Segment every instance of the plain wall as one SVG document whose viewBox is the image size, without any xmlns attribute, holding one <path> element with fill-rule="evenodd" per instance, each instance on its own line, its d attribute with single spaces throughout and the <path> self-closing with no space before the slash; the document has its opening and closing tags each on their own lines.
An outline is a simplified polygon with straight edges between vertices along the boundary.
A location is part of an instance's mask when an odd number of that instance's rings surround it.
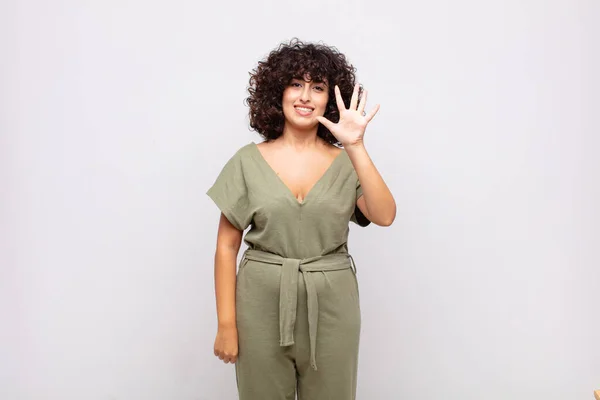
<svg viewBox="0 0 600 400">
<path fill-rule="evenodd" d="M 600 117 L 600 28 L 600 2 L 593 0 L 505 1 L 349 1 L 289 2 L 77 1 L 5 0 L 0 7 L 1 58 L 0 73 L 0 400 L 231 400 L 236 398 L 234 368 L 212 356 L 216 324 L 213 282 L 213 260 L 219 211 L 205 193 L 228 158 L 242 145 L 261 138 L 249 129 L 245 99 L 249 70 L 280 42 L 293 37 L 335 45 L 357 67 L 359 80 L 370 91 L 368 110 L 377 103 L 383 105 L 364 136 L 367 149 L 395 196 L 399 212 L 392 227 L 351 228 L 350 249 L 357 263 L 363 312 L 358 399 L 555 400 L 593 399 L 592 390 L 600 387 Z"/>
</svg>

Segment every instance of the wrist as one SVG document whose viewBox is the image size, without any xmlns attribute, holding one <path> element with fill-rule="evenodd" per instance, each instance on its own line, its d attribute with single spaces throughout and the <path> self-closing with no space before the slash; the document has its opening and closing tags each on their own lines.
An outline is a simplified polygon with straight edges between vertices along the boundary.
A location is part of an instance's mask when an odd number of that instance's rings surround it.
<svg viewBox="0 0 600 400">
<path fill-rule="evenodd" d="M 362 139 L 363 138 L 351 143 L 343 144 L 344 150 L 345 148 L 348 152 L 352 152 L 358 150 L 363 150 L 364 148 L 364 143 Z"/>
<path fill-rule="evenodd" d="M 219 321 L 218 324 L 218 329 L 221 330 L 227 330 L 236 328 L 236 324 L 235 320 L 226 320 L 224 321 Z"/>
</svg>

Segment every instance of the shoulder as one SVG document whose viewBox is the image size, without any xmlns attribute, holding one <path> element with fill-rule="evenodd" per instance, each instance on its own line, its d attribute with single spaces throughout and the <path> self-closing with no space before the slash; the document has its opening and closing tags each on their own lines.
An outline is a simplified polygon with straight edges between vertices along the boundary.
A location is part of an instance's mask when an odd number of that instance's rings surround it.
<svg viewBox="0 0 600 400">
<path fill-rule="evenodd" d="M 344 163 L 349 164 L 352 166 L 352 163 L 347 152 L 345 148 L 341 147 L 336 147 L 336 150 L 334 150 L 339 158 L 342 158 Z"/>
<path fill-rule="evenodd" d="M 356 179 L 358 179 L 357 174 L 351 159 L 347 152 L 345 148 L 340 148 L 340 151 L 339 158 L 341 158 L 341 162 L 344 166 L 344 170 L 348 173 L 352 175 L 355 175 Z"/>
<path fill-rule="evenodd" d="M 234 163 L 240 164 L 252 156 L 254 149 L 256 145 L 254 142 L 251 142 L 245 145 L 244 145 L 236 150 L 230 157 L 228 161 L 229 164 Z"/>
<path fill-rule="evenodd" d="M 333 145 L 330 145 L 329 149 L 328 149 L 330 153 L 333 157 L 336 157 L 341 155 L 341 153 L 345 153 L 345 149 L 344 148 Z"/>
<path fill-rule="evenodd" d="M 348 155 L 342 154 L 346 152 L 343 148 L 329 143 L 325 143 L 325 146 L 324 151 L 328 158 L 330 158 L 331 162 L 337 162 L 339 158 L 342 158 Z"/>
<path fill-rule="evenodd" d="M 251 142 L 241 147 L 236 151 L 235 156 L 242 157 L 246 156 L 252 153 L 255 149 L 257 145 L 253 142 Z"/>
</svg>

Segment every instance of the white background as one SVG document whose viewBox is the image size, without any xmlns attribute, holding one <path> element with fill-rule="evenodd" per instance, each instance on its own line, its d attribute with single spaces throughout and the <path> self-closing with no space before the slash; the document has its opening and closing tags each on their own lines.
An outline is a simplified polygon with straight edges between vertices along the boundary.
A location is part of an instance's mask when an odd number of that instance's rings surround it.
<svg viewBox="0 0 600 400">
<path fill-rule="evenodd" d="M 382 109 L 366 131 L 366 147 L 395 195 L 399 214 L 391 228 L 352 226 L 350 247 L 358 266 L 363 314 L 358 399 L 555 400 L 593 399 L 592 390 L 600 388 L 600 117 L 600 28 L 600 3 L 595 0 L 414 1 L 204 2 L 119 0 L 83 1 L 4 0 L 0 6 L 0 240 L 0 399 L 7 400 L 231 400 L 236 398 L 234 370 L 211 355 L 216 326 L 213 284 L 213 258 L 219 212 L 205 193 L 226 161 L 241 145 L 261 139 L 247 128 L 246 88 L 249 70 L 276 45 L 293 37 L 335 45 L 358 69 L 358 77 Z"/>
</svg>

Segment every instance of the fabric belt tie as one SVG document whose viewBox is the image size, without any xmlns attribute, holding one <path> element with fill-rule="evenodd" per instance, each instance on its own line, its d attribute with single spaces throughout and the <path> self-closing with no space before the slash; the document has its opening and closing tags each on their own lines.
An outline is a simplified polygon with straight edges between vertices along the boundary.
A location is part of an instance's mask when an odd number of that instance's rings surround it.
<svg viewBox="0 0 600 400">
<path fill-rule="evenodd" d="M 311 365 L 313 369 L 317 371 L 316 358 L 316 342 L 319 311 L 318 310 L 318 298 L 315 284 L 311 276 L 311 272 L 320 272 L 352 269 L 356 274 L 356 268 L 351 255 L 347 253 L 337 253 L 301 259 L 283 257 L 273 253 L 251 249 L 247 249 L 244 254 L 245 259 L 281 266 L 279 310 L 280 346 L 294 345 L 294 333 L 297 305 L 298 281 L 299 273 L 302 274 L 306 288 Z"/>
</svg>

